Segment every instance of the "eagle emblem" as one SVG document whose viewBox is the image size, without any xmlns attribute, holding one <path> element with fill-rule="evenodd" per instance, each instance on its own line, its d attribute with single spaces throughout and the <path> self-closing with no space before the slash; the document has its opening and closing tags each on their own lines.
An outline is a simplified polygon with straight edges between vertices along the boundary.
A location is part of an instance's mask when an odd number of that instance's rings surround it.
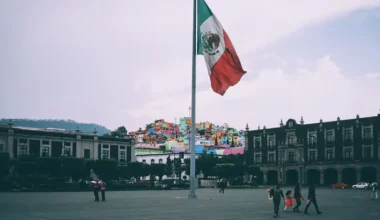
<svg viewBox="0 0 380 220">
<path fill-rule="evenodd" d="M 214 55 L 218 53 L 219 53 L 219 51 L 218 49 L 220 45 L 220 38 L 218 34 L 210 32 L 203 32 L 205 33 L 201 33 L 201 39 L 203 51 L 209 54 L 210 55 Z"/>
</svg>

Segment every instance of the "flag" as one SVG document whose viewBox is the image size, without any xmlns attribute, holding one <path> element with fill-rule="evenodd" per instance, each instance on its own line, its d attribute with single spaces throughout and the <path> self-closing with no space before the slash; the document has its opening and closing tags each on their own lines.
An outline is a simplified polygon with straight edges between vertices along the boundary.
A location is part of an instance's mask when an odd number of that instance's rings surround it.
<svg viewBox="0 0 380 220">
<path fill-rule="evenodd" d="M 198 0 L 198 35 L 197 54 L 204 56 L 210 78 L 213 91 L 223 96 L 228 88 L 237 84 L 240 80 L 242 76 L 246 73 L 243 69 L 238 56 L 229 37 L 218 20 L 212 12 L 204 0 Z"/>
</svg>

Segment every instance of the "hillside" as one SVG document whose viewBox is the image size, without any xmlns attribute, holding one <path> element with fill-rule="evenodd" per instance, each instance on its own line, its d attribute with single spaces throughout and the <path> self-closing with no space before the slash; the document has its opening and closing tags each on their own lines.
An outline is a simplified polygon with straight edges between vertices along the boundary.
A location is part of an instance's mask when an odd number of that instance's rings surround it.
<svg viewBox="0 0 380 220">
<path fill-rule="evenodd" d="M 95 127 L 98 132 L 98 135 L 101 135 L 110 133 L 111 131 L 105 127 L 104 126 L 92 123 L 81 123 L 71 120 L 45 120 L 47 119 L 42 120 L 22 119 L 12 119 L 12 123 L 16 126 L 32 127 L 41 128 L 57 128 L 74 131 L 78 128 L 83 132 L 90 132 L 94 131 Z M 10 119 L 0 119 L 0 124 L 8 124 L 9 120 Z"/>
</svg>

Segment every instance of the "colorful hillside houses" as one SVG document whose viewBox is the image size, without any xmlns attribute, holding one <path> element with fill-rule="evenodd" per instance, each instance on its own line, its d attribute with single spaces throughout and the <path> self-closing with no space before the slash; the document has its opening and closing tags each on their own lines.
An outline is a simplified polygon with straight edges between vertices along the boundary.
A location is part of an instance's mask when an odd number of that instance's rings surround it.
<svg viewBox="0 0 380 220">
<path fill-rule="evenodd" d="M 164 121 L 163 119 L 157 120 L 152 123 L 146 125 L 144 130 L 141 128 L 134 132 L 129 132 L 129 135 L 134 137 L 136 141 L 136 154 L 157 154 L 167 152 L 189 152 L 189 146 L 191 122 L 191 118 L 187 117 L 184 117 L 179 119 L 179 124 Z M 196 124 L 197 135 L 195 144 L 197 153 L 213 153 L 219 155 L 224 155 L 242 153 L 244 148 L 244 131 L 231 128 L 226 124 L 219 126 L 207 121 Z"/>
</svg>

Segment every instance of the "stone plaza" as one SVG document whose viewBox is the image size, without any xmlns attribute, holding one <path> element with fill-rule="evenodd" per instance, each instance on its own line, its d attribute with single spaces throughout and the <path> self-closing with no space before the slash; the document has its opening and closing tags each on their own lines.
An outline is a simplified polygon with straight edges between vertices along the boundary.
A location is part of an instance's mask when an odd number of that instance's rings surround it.
<svg viewBox="0 0 380 220">
<path fill-rule="evenodd" d="M 87 220 L 100 219 L 104 220 L 131 219 L 141 220 L 200 219 L 218 220 L 235 219 L 243 220 L 247 219 L 273 219 L 273 203 L 267 199 L 267 193 L 265 188 L 258 189 L 226 189 L 225 194 L 219 194 L 217 189 L 197 189 L 198 200 L 187 200 L 188 190 L 154 191 L 115 191 L 106 193 L 107 202 L 94 202 L 92 192 L 48 193 L 0 193 L 0 219 L 5 220 L 63 220 L 80 219 Z M 288 212 L 284 213 L 281 206 L 279 219 L 318 219 L 335 220 L 339 219 L 350 220 L 358 219 L 365 220 L 371 220 L 380 219 L 380 200 L 370 200 L 370 190 L 337 189 L 317 188 L 317 197 L 320 208 L 324 214 L 317 215 L 312 205 L 309 210 L 309 214 Z M 307 189 L 303 189 L 303 195 L 307 197 Z M 303 202 L 301 210 L 306 206 Z M 289 187 L 283 187 L 285 192 Z"/>
</svg>

